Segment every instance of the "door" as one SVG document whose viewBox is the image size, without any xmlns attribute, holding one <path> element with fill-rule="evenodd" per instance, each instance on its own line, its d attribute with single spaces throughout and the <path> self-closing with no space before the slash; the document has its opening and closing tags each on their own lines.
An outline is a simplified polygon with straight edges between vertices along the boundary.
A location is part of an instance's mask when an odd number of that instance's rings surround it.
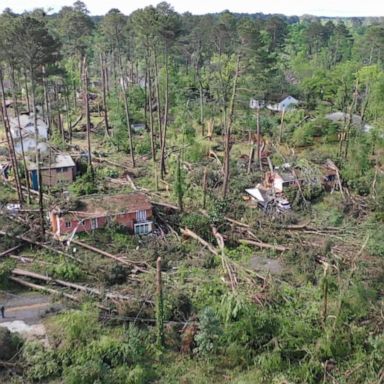
<svg viewBox="0 0 384 384">
<path fill-rule="evenodd" d="M 98 222 L 97 218 L 92 218 L 91 221 L 91 229 L 93 230 L 98 228 Z"/>
</svg>

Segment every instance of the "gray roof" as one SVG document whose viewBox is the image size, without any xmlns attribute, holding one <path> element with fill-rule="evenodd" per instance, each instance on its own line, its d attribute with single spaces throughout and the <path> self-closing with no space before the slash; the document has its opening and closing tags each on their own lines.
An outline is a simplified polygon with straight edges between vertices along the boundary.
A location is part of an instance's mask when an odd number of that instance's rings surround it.
<svg viewBox="0 0 384 384">
<path fill-rule="evenodd" d="M 41 167 L 41 169 L 58 168 L 76 167 L 75 166 L 75 164 L 73 160 L 70 155 L 64 154 L 54 154 L 51 160 L 51 164 L 49 164 L 49 158 L 45 158 Z M 33 170 L 37 169 L 37 167 L 36 163 L 31 162 L 28 167 L 29 170 Z"/>
</svg>

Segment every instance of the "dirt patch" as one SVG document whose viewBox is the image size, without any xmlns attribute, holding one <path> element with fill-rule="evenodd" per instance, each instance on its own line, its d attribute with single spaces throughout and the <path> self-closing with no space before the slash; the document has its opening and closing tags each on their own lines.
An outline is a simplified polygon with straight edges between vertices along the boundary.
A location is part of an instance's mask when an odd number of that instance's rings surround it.
<svg viewBox="0 0 384 384">
<path fill-rule="evenodd" d="M 260 272 L 269 273 L 273 275 L 278 275 L 282 274 L 283 270 L 283 267 L 281 263 L 277 260 L 276 259 L 272 259 L 260 256 L 253 256 L 250 261 L 250 264 L 253 270 L 260 271 Z"/>
</svg>

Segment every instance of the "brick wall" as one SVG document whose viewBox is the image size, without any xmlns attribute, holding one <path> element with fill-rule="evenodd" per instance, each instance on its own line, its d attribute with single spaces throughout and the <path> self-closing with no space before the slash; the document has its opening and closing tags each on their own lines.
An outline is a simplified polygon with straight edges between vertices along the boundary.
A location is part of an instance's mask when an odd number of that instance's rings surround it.
<svg viewBox="0 0 384 384">
<path fill-rule="evenodd" d="M 94 220 L 89 219 L 84 220 L 77 228 L 76 232 L 80 232 L 91 231 L 94 224 L 98 228 L 102 228 L 106 226 L 109 222 L 112 222 L 126 227 L 133 232 L 136 221 L 136 212 L 131 212 L 129 213 L 118 214 L 111 217 L 98 217 Z M 71 217 L 67 216 L 65 217 L 59 217 L 60 235 L 71 233 L 75 229 L 80 220 L 75 217 Z M 51 227 L 53 232 L 57 232 L 58 229 L 55 221 L 57 216 L 55 214 L 51 214 Z M 152 216 L 152 210 L 146 210 L 147 220 L 151 220 Z M 97 223 L 96 225 L 96 220 L 97 219 Z"/>
<path fill-rule="evenodd" d="M 66 167 L 68 168 L 46 169 L 41 170 L 42 180 L 42 184 L 48 186 L 53 186 L 57 184 L 67 184 L 71 182 L 75 179 L 75 168 L 73 167 Z"/>
</svg>

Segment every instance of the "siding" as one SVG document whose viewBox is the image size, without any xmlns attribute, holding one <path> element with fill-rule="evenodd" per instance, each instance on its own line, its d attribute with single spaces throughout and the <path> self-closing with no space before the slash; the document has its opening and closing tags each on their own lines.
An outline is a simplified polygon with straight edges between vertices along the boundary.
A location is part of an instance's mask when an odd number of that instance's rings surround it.
<svg viewBox="0 0 384 384">
<path fill-rule="evenodd" d="M 61 172 L 57 172 L 57 169 L 53 168 L 49 169 L 41 169 L 42 186 L 54 186 L 58 184 L 67 184 L 71 182 L 75 179 L 75 167 L 67 167 L 65 168 L 58 168 L 64 170 Z M 33 189 L 38 190 L 37 177 L 37 172 L 38 171 L 34 170 L 30 172 Z"/>
<path fill-rule="evenodd" d="M 111 221 L 115 223 L 126 227 L 133 232 L 134 228 L 134 224 L 137 223 L 136 216 L 136 212 L 132 212 L 128 213 L 123 213 L 114 215 L 110 217 L 97 217 L 97 228 L 102 228 L 106 226 Z M 59 218 L 60 228 L 60 234 L 66 234 L 71 233 L 75 229 L 78 224 L 80 219 L 77 219 L 73 217 L 68 216 Z M 76 232 L 80 232 L 91 231 L 92 229 L 91 219 L 85 219 L 77 228 Z M 52 231 L 56 233 L 57 231 L 57 227 L 54 223 L 53 214 L 51 217 L 51 223 Z M 147 220 L 150 220 L 152 217 L 152 209 L 146 210 Z M 65 226 L 67 221 L 71 223 L 70 227 Z"/>
</svg>

